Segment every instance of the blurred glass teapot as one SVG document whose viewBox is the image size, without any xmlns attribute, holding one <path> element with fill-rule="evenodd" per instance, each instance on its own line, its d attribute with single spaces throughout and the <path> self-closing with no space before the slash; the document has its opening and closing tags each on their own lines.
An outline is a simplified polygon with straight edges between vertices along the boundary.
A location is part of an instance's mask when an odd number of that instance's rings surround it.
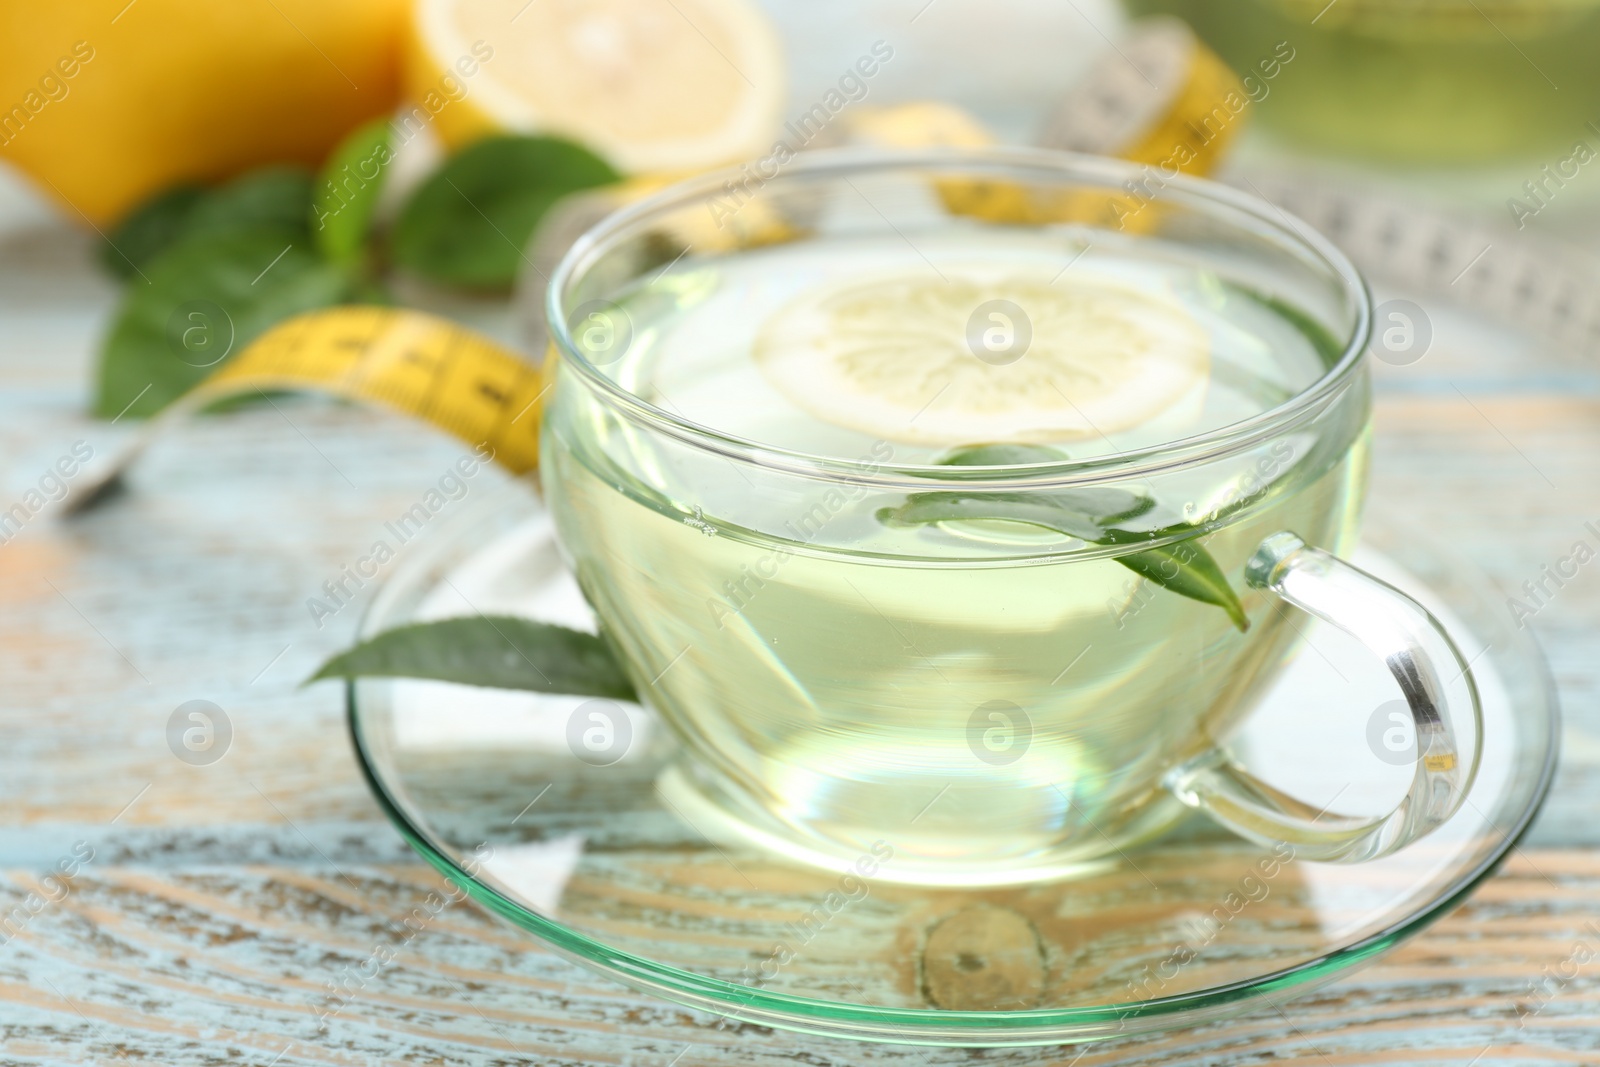
<svg viewBox="0 0 1600 1067">
<path fill-rule="evenodd" d="M 1578 140 L 1600 146 L 1600 62 L 1600 0 L 1125 0 L 1130 15 L 1165 13 L 1181 16 L 1243 76 L 1290 48 L 1295 59 L 1261 102 L 1261 121 L 1285 138 L 1311 148 L 1394 162 L 1429 163 L 1470 162 L 1572 149 Z"/>
</svg>

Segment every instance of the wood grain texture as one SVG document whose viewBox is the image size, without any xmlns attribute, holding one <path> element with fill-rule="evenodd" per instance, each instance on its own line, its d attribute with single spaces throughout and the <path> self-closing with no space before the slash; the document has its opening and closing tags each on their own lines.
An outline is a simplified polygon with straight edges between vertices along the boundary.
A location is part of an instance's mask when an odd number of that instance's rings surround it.
<svg viewBox="0 0 1600 1067">
<path fill-rule="evenodd" d="M 46 509 L 0 551 L 0 914 L 61 893 L 41 879 L 81 842 L 95 851 L 59 900 L 47 903 L 0 944 L 0 1064 L 1600 1064 L 1600 566 L 1567 583 L 1531 623 L 1547 648 L 1567 714 L 1567 746 L 1555 793 L 1525 846 L 1473 898 L 1422 936 L 1367 969 L 1281 1009 L 1153 1038 L 1084 1047 L 978 1052 L 859 1046 L 733 1025 L 628 992 L 557 957 L 467 903 L 450 907 L 409 941 L 399 924 L 441 882 L 415 860 L 369 799 L 344 735 L 339 687 L 298 687 L 325 656 L 349 643 L 360 604 L 317 626 L 303 602 L 413 504 L 460 452 L 441 436 L 386 415 L 303 402 L 193 424 L 156 448 L 118 504 L 70 525 Z M 1439 329 L 1433 352 L 1412 367 L 1378 367 L 1373 521 L 1413 522 L 1444 532 L 1510 595 L 1600 519 L 1600 372 L 1512 347 L 1430 303 Z M 105 456 L 127 435 L 80 416 L 89 355 L 114 293 L 87 265 L 91 244 L 25 208 L 0 236 L 0 511 L 77 440 Z M 206 767 L 179 761 L 167 745 L 167 719 L 182 701 L 207 698 L 226 710 L 235 735 L 226 757 Z M 346 995 L 331 993 L 381 945 L 397 948 L 395 962 Z"/>
<path fill-rule="evenodd" d="M 466 904 L 448 907 L 421 932 L 409 937 L 399 922 L 442 883 L 418 866 L 167 868 L 91 866 L 71 881 L 70 893 L 35 916 L 0 956 L 0 994 L 5 1003 L 4 1062 L 70 1063 L 150 1060 L 170 1064 L 229 1062 L 304 1064 L 391 1063 L 673 1063 L 766 1064 L 799 1061 L 817 1065 L 994 1062 L 1019 1065 L 1297 1062 L 1356 1063 L 1502 1062 L 1589 1063 L 1600 1057 L 1600 1033 L 1592 1026 L 1600 965 L 1562 967 L 1583 946 L 1600 954 L 1592 902 L 1600 891 L 1600 861 L 1589 851 L 1546 850 L 1512 862 L 1466 905 L 1421 938 L 1349 980 L 1275 1010 L 1188 1031 L 1095 1046 L 978 1052 L 852 1045 L 739 1026 L 626 993 L 527 943 L 526 938 Z M 397 956 L 368 982 L 359 971 L 376 946 L 390 946 Z M 41 888 L 27 872 L 7 872 L 12 892 Z"/>
</svg>

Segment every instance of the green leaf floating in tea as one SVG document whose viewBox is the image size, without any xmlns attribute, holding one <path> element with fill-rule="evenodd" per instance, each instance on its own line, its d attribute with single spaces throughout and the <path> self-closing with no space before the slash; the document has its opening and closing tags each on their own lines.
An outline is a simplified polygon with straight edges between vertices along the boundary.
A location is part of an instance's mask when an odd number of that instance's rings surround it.
<svg viewBox="0 0 1600 1067">
<path fill-rule="evenodd" d="M 1249 622 L 1238 597 L 1213 557 L 1196 540 L 1178 542 L 1114 557 L 1117 562 L 1169 591 L 1223 608 L 1240 632 L 1248 630 Z M 1108 530 L 1109 537 L 1099 543 L 1127 543 L 1149 540 L 1148 535 L 1129 534 L 1120 530 Z M 1170 533 L 1182 528 L 1174 525 L 1152 533 Z"/>
<path fill-rule="evenodd" d="M 1192 528 L 1185 523 L 1142 532 L 1128 531 L 1115 525 L 1150 512 L 1157 505 L 1149 496 L 1120 489 L 1090 488 L 1036 492 L 946 491 L 912 494 L 902 506 L 880 510 L 876 516 L 887 525 L 907 526 L 959 521 L 1010 521 L 1039 526 L 1097 545 L 1136 545 L 1175 535 Z M 1115 561 L 1151 582 L 1177 594 L 1222 608 L 1241 632 L 1250 626 L 1239 599 L 1213 557 L 1196 541 L 1191 539 L 1114 556 Z M 974 467 L 1058 462 L 1068 457 L 1054 449 L 1022 444 L 991 444 L 963 447 L 941 461 L 941 465 Z"/>
<path fill-rule="evenodd" d="M 386 631 L 328 661 L 307 681 L 365 676 L 413 677 L 497 688 L 637 700 L 635 691 L 604 639 L 591 634 L 513 616 L 474 616 L 412 624 Z"/>
</svg>

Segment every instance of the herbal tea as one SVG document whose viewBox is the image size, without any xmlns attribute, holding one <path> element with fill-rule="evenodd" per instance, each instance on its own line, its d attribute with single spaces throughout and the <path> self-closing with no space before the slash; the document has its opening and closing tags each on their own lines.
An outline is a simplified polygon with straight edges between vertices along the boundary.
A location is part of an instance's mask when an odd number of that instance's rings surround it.
<svg viewBox="0 0 1600 1067">
<path fill-rule="evenodd" d="M 780 827 L 802 847 L 847 857 L 886 840 L 902 878 L 958 881 L 963 870 L 1027 870 L 1096 855 L 1164 828 L 1173 806 L 1151 806 L 1164 768 L 1222 737 L 1294 637 L 1279 604 L 1243 585 L 1242 568 L 1264 537 L 1286 529 L 1337 552 L 1351 537 L 1365 474 L 1365 395 L 1217 462 L 1167 468 L 1124 482 L 1039 487 L 1041 464 L 1109 457 L 1230 427 L 1285 403 L 1327 372 L 1340 351 L 1306 316 L 1190 256 L 1145 243 L 976 226 L 931 233 L 823 237 L 679 263 L 651 273 L 610 298 L 623 313 L 574 317 L 573 339 L 607 377 L 648 404 L 730 440 L 730 455 L 688 446 L 640 424 L 564 366 L 544 435 L 544 481 L 566 553 L 641 690 L 687 744 L 693 787 L 752 824 Z M 804 478 L 783 468 L 790 452 L 856 462 L 857 477 Z M 886 487 L 875 474 L 912 465 L 928 475 L 928 492 Z M 766 447 L 781 475 L 730 457 L 743 441 Z"/>
</svg>

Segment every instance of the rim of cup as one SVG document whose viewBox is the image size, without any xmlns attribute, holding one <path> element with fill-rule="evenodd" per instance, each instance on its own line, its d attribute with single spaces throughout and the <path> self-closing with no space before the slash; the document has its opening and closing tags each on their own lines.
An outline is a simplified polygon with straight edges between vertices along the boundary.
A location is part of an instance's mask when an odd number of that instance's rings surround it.
<svg viewBox="0 0 1600 1067">
<path fill-rule="evenodd" d="M 608 377 L 601 366 L 589 361 L 574 343 L 570 322 L 572 290 L 605 254 L 645 231 L 660 217 L 724 193 L 726 183 L 749 180 L 743 166 L 735 165 L 681 181 L 608 215 L 575 241 L 549 277 L 544 308 L 551 340 L 563 358 L 607 404 L 639 426 L 733 461 L 818 480 L 919 492 L 943 488 L 972 490 L 992 481 L 1008 488 L 1049 488 L 1125 481 L 1208 463 L 1255 448 L 1311 420 L 1343 397 L 1366 353 L 1372 327 L 1372 301 L 1366 283 L 1348 257 L 1306 223 L 1262 199 L 1207 179 L 1160 174 L 1159 200 L 1201 209 L 1238 229 L 1273 241 L 1336 283 L 1353 320 L 1339 356 L 1320 376 L 1279 406 L 1205 433 L 1110 455 L 1035 464 L 963 468 L 956 478 L 948 466 L 867 462 L 778 447 L 684 419 L 646 401 Z M 878 171 L 941 169 L 982 177 L 1097 186 L 1119 196 L 1129 181 L 1147 177 L 1148 167 L 1126 161 L 1048 149 L 990 147 L 978 149 L 913 150 L 846 148 L 801 151 L 761 188 Z"/>
</svg>

